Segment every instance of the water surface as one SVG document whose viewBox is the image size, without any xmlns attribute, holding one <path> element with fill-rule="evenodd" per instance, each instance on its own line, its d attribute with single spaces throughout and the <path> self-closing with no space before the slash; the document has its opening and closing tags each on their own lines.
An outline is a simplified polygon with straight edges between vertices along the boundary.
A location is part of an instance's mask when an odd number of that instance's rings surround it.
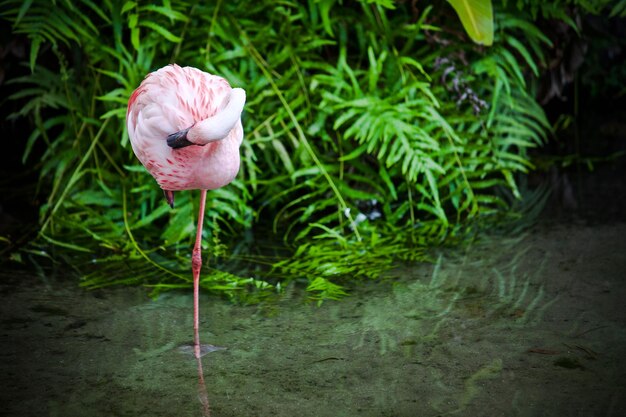
<svg viewBox="0 0 626 417">
<path fill-rule="evenodd" d="M 2 280 L 1 326 L 2 386 L 0 415 L 8 416 L 474 416 L 626 416 L 626 255 L 626 224 L 544 227 L 520 238 L 491 237 L 463 252 L 443 253 L 434 265 L 398 266 L 386 281 L 361 285 L 344 301 L 324 303 L 321 307 L 305 302 L 300 289 L 291 286 L 279 302 L 240 307 L 204 294 L 201 300 L 201 342 L 228 349 L 211 351 L 199 363 L 183 349 L 193 338 L 191 292 L 169 293 L 152 302 L 143 288 L 108 289 L 88 292 L 76 287 L 76 282 L 50 277 L 11 274 Z"/>
</svg>

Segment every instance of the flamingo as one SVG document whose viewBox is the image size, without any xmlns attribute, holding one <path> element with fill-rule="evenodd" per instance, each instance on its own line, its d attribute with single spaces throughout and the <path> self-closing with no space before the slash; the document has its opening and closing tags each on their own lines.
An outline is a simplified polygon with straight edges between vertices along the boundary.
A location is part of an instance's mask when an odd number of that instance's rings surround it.
<svg viewBox="0 0 626 417">
<path fill-rule="evenodd" d="M 183 67 L 173 64 L 149 73 L 129 98 L 127 113 L 127 128 L 133 151 L 138 159 L 154 178 L 162 189 L 169 206 L 174 207 L 174 191 L 200 189 L 200 202 L 195 243 L 192 253 L 194 324 L 194 352 L 197 359 L 201 356 L 199 333 L 199 277 L 202 264 L 201 251 L 201 238 L 207 190 L 217 189 L 230 183 L 237 175 L 240 163 L 239 148 L 243 139 L 241 116 L 246 98 L 245 90 L 238 88 L 232 88 L 224 78 L 204 72 L 192 67 Z"/>
</svg>

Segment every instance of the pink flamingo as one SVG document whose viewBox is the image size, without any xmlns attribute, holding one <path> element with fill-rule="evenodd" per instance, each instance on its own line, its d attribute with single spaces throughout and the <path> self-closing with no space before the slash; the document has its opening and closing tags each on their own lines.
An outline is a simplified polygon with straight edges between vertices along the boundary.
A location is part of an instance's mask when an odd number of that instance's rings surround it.
<svg viewBox="0 0 626 417">
<path fill-rule="evenodd" d="M 241 116 L 246 98 L 245 91 L 240 88 L 232 88 L 226 80 L 191 67 L 183 67 L 173 64 L 148 74 L 129 99 L 127 113 L 127 127 L 130 140 L 135 155 L 156 180 L 162 189 L 170 206 L 174 206 L 174 191 L 197 189 L 201 190 L 196 239 L 192 254 L 194 297 L 194 350 L 196 358 L 200 356 L 199 328 L 199 276 L 202 263 L 201 254 L 201 238 L 207 190 L 216 189 L 230 183 L 238 173 L 240 163 L 239 148 L 243 139 Z"/>
</svg>

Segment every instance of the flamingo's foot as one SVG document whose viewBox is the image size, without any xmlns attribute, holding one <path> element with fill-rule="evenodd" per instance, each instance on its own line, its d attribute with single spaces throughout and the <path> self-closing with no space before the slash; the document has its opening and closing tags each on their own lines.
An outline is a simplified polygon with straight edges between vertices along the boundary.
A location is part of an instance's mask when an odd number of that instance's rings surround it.
<svg viewBox="0 0 626 417">
<path fill-rule="evenodd" d="M 208 344 L 200 344 L 200 357 L 202 357 L 209 353 L 216 351 L 227 350 L 227 347 L 221 347 Z M 195 357 L 195 343 L 187 343 L 177 347 L 177 349 L 180 353 L 194 357 Z"/>
</svg>

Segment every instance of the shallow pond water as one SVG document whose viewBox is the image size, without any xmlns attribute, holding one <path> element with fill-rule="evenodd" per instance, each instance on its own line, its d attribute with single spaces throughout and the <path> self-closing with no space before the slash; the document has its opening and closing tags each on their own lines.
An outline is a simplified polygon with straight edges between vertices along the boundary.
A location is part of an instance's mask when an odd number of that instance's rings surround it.
<svg viewBox="0 0 626 417">
<path fill-rule="evenodd" d="M 8 276 L 1 280 L 1 416 L 447 416 L 626 416 L 626 223 L 590 227 L 582 225 L 544 226 L 518 238 L 490 237 L 462 253 L 442 254 L 434 265 L 401 266 L 391 273 L 396 278 L 360 286 L 346 299 L 321 305 L 303 302 L 302 293 L 291 287 L 279 302 L 254 306 L 235 306 L 210 296 L 201 297 L 201 342 L 226 349 L 209 352 L 199 362 L 184 348 L 192 339 L 192 298 L 190 292 L 169 293 L 152 302 L 141 288 L 108 289 L 88 292 L 75 287 L 77 283 L 32 276 Z"/>
</svg>

